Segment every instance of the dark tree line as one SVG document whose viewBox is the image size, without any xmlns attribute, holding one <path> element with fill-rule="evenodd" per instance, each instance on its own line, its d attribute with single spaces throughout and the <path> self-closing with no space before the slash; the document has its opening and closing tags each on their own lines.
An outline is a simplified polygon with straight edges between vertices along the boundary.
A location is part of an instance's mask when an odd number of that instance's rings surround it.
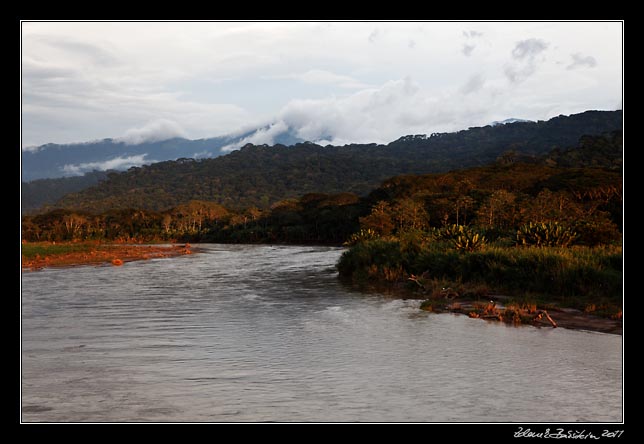
<svg viewBox="0 0 644 444">
<path fill-rule="evenodd" d="M 176 240 L 216 242 L 342 243 L 361 229 L 382 236 L 413 230 L 420 231 L 452 225 L 470 225 L 485 233 L 489 239 L 508 237 L 513 238 L 519 226 L 532 222 L 555 222 L 564 224 L 579 234 L 577 242 L 589 245 L 618 242 L 621 236 L 622 212 L 622 180 L 620 171 L 602 168 L 560 168 L 538 163 L 510 163 L 500 162 L 492 165 L 440 174 L 398 176 L 388 180 L 364 198 L 352 193 L 309 193 L 299 198 L 280 200 L 267 209 L 252 206 L 239 210 L 228 208 L 215 202 L 194 200 L 165 211 L 141 209 L 114 209 L 100 213 L 60 209 L 37 215 L 23 217 L 23 238 L 29 241 L 99 239 L 131 241 Z"/>
</svg>

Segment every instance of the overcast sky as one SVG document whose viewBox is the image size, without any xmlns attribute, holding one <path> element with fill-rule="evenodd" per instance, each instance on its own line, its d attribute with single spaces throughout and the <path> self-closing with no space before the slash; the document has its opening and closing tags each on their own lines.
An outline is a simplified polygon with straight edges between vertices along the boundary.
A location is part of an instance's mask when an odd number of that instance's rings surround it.
<svg viewBox="0 0 644 444">
<path fill-rule="evenodd" d="M 352 142 L 389 142 L 403 135 L 453 131 L 509 118 L 544 120 L 560 114 L 578 113 L 589 109 L 614 110 L 622 107 L 622 22 L 280 22 L 224 23 L 220 22 L 146 23 L 22 22 L 22 147 L 50 143 L 80 142 L 118 136 L 131 143 L 177 136 L 201 138 L 239 132 L 245 129 L 269 125 L 251 142 L 271 144 L 273 136 L 290 127 L 301 138 L 342 144 Z"/>
</svg>

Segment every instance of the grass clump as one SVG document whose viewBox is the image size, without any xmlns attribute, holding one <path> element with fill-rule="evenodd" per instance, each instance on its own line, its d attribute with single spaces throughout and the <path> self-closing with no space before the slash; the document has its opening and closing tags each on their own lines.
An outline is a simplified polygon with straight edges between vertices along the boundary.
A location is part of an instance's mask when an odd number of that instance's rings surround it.
<svg viewBox="0 0 644 444">
<path fill-rule="evenodd" d="M 357 280 L 366 279 L 378 279 L 390 282 L 399 282 L 411 279 L 410 288 L 415 288 L 429 294 L 440 293 L 442 288 L 458 286 L 460 295 L 466 292 L 484 297 L 490 291 L 521 297 L 528 295 L 541 299 L 557 302 L 562 305 L 583 309 L 590 304 L 614 306 L 621 306 L 622 292 L 622 247 L 613 245 L 591 247 L 583 246 L 561 247 L 508 247 L 488 245 L 477 250 L 464 252 L 455 250 L 450 242 L 432 242 L 423 244 L 414 249 L 404 248 L 400 241 L 392 238 L 374 240 L 358 243 L 343 254 L 337 266 L 340 274 Z"/>
<path fill-rule="evenodd" d="M 73 243 L 67 242 L 63 243 L 45 242 L 25 243 L 22 244 L 21 253 L 24 258 L 29 259 L 34 259 L 38 257 L 42 257 L 54 255 L 60 255 L 72 253 L 89 252 L 92 248 L 96 248 L 96 243 Z"/>
</svg>

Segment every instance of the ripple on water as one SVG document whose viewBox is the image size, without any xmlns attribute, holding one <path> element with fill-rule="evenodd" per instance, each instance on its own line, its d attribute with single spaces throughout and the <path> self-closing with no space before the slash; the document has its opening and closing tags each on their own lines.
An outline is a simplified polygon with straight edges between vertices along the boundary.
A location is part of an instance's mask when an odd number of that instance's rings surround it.
<svg viewBox="0 0 644 444">
<path fill-rule="evenodd" d="M 621 337 L 561 329 L 515 328 L 449 314 L 439 315 L 420 311 L 419 301 L 391 299 L 377 294 L 363 294 L 341 285 L 333 268 L 343 249 L 316 247 L 202 245 L 200 254 L 176 258 L 130 263 L 125 267 L 54 269 L 22 275 L 22 416 L 24 421 L 307 421 L 607 422 L 622 420 L 622 370 Z"/>
</svg>

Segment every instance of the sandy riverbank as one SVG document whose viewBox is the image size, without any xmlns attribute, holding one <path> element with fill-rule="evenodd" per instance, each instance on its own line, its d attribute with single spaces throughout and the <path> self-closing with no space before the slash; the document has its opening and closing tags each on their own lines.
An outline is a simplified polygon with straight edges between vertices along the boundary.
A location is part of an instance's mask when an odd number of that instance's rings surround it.
<svg viewBox="0 0 644 444">
<path fill-rule="evenodd" d="M 86 245 L 86 248 L 72 248 L 70 244 L 64 244 L 60 251 L 55 251 L 52 247 L 56 244 L 51 244 L 49 248 L 43 248 L 43 254 L 38 253 L 32 256 L 22 255 L 22 269 L 34 271 L 49 267 L 60 267 L 109 264 L 119 266 L 127 262 L 156 258 L 173 257 L 193 253 L 189 244 L 167 245 L 143 245 L 121 244 L 94 244 Z M 68 251 L 64 246 L 69 246 Z"/>
</svg>

